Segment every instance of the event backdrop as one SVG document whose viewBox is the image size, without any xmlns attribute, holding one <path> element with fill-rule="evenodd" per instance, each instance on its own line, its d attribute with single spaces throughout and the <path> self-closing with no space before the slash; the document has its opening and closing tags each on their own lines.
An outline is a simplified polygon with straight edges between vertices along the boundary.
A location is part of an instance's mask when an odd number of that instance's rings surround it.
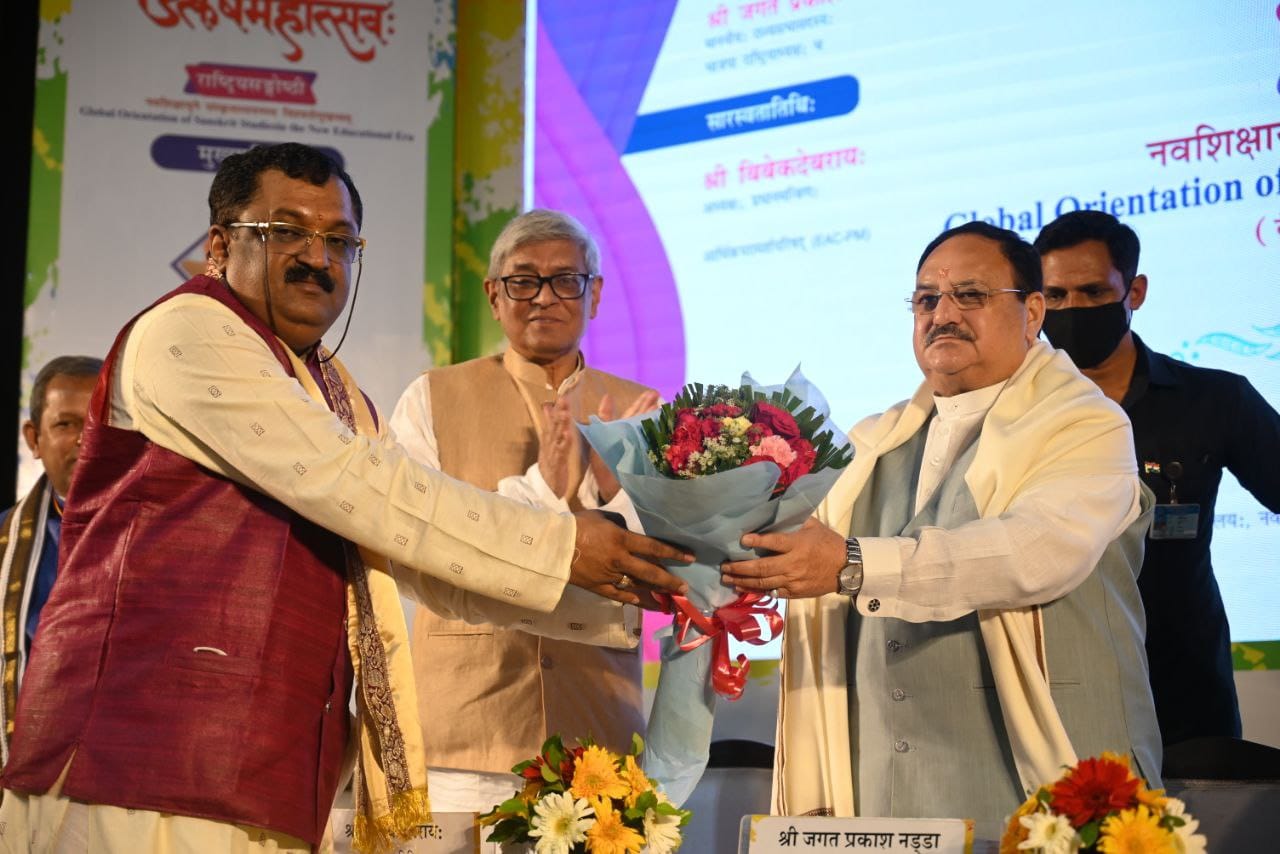
<svg viewBox="0 0 1280 854">
<path fill-rule="evenodd" d="M 363 196 L 368 247 L 348 342 L 340 353 L 370 395 L 387 411 L 410 380 L 429 364 L 429 351 L 447 355 L 450 275 L 451 171 L 447 151 L 434 190 L 445 210 L 432 221 L 443 226 L 443 247 L 429 281 L 426 258 L 428 132 L 443 111 L 451 110 L 453 2 L 392 2 L 331 0 L 254 4 L 152 0 L 46 0 L 41 8 L 24 351 L 24 389 L 40 366 L 59 353 L 104 354 L 121 325 L 157 297 L 203 269 L 209 183 L 222 157 L 256 143 L 295 140 L 320 146 L 345 163 Z M 23 449 L 19 488 L 24 491 L 39 472 Z M 344 315 L 325 342 L 336 345 Z"/>
<path fill-rule="evenodd" d="M 919 252 L 941 230 L 976 218 L 1017 230 L 1029 239 L 1060 213 L 1084 208 L 1111 211 L 1139 232 L 1150 292 L 1133 325 L 1150 345 L 1190 363 L 1244 373 L 1273 405 L 1280 405 L 1280 96 L 1280 8 L 1272 2 L 1073 3 L 873 4 L 837 0 L 681 1 L 605 4 L 590 0 L 538 0 L 527 35 L 535 66 L 528 184 L 532 204 L 570 209 L 601 238 L 606 283 L 601 310 L 584 348 L 593 364 L 656 385 L 669 397 L 686 380 L 733 383 L 745 368 L 764 381 L 779 381 L 798 363 L 827 392 L 842 427 L 909 395 L 920 380 L 909 346 L 912 324 L 907 305 Z M 1280 639 L 1280 516 L 1267 512 L 1228 476 L 1218 500 L 1214 539 L 1215 562 L 1237 640 Z"/>
</svg>

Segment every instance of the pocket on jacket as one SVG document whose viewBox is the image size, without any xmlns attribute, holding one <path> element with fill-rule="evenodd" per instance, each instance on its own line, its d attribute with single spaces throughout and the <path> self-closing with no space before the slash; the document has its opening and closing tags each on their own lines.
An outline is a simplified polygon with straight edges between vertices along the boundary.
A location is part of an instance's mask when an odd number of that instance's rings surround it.
<svg viewBox="0 0 1280 854">
<path fill-rule="evenodd" d="M 222 675 L 229 675 L 250 678 L 260 675 L 261 661 L 231 654 L 225 649 L 214 644 L 203 644 L 198 641 L 186 639 L 172 643 L 166 662 L 173 667 Z"/>
</svg>

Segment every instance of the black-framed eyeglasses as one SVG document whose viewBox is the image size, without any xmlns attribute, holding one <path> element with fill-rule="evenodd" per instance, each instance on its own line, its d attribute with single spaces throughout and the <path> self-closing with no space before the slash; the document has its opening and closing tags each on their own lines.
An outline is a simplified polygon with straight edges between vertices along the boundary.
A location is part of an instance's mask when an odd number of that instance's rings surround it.
<svg viewBox="0 0 1280 854">
<path fill-rule="evenodd" d="M 556 296 L 564 300 L 579 299 L 584 295 L 587 285 L 596 275 L 587 273 L 559 273 L 549 276 L 542 276 L 530 274 L 521 274 L 499 277 L 508 298 L 518 301 L 529 301 L 535 299 L 541 292 L 544 285 L 549 285 Z"/>
<path fill-rule="evenodd" d="M 1022 293 L 1021 289 L 1014 288 L 992 289 L 973 287 L 965 287 L 950 291 L 934 291 L 924 290 L 918 291 L 905 300 L 910 304 L 910 309 L 914 315 L 929 315 L 934 313 L 943 297 L 950 297 L 961 311 L 969 311 L 983 308 L 991 296 L 1003 293 Z"/>
<path fill-rule="evenodd" d="M 268 247 L 282 254 L 297 255 L 309 248 L 313 240 L 319 237 L 331 262 L 341 264 L 349 264 L 360 258 L 366 245 L 366 239 L 346 233 L 314 231 L 292 223 L 273 221 L 259 222 L 231 222 L 226 225 L 231 228 L 252 228 L 257 230 Z"/>
</svg>

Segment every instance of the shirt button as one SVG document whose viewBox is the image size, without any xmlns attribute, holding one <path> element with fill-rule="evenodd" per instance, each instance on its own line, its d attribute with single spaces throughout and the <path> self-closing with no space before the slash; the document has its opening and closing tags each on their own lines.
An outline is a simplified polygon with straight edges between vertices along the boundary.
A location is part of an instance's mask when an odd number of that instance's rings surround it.
<svg viewBox="0 0 1280 854">
<path fill-rule="evenodd" d="M 892 690 L 891 695 L 892 699 L 899 702 L 905 700 L 906 696 L 906 692 L 902 689 L 896 688 Z"/>
<path fill-rule="evenodd" d="M 903 647 L 902 643 L 896 640 L 889 640 L 887 643 L 887 648 L 889 652 L 896 652 L 900 651 Z"/>
<path fill-rule="evenodd" d="M 879 610 L 880 606 L 880 602 L 877 598 L 873 598 L 868 602 L 867 607 L 870 612 L 875 612 Z"/>
<path fill-rule="evenodd" d="M 908 742 L 904 740 L 898 740 L 894 742 L 894 751 L 900 753 L 905 753 L 910 750 L 910 746 Z"/>
<path fill-rule="evenodd" d="M 545 655 L 541 657 L 540 662 L 541 666 L 545 669 L 550 669 L 552 666 L 552 660 L 550 656 Z"/>
</svg>

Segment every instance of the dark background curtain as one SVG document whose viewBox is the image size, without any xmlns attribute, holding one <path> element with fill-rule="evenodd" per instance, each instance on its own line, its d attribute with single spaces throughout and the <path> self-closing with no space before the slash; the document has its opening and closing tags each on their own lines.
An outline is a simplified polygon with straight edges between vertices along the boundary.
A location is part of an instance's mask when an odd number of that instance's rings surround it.
<svg viewBox="0 0 1280 854">
<path fill-rule="evenodd" d="M 4 183 L 3 204 L 0 208 L 0 279 L 3 283 L 3 304 L 0 308 L 0 494 L 0 509 L 14 503 L 17 466 L 18 421 L 26 265 L 34 98 L 34 75 L 38 28 L 38 0 L 7 0 L 0 4 L 0 61 L 4 70 L 0 78 L 11 82 L 4 105 L 5 119 L 0 130 L 10 163 Z"/>
</svg>

